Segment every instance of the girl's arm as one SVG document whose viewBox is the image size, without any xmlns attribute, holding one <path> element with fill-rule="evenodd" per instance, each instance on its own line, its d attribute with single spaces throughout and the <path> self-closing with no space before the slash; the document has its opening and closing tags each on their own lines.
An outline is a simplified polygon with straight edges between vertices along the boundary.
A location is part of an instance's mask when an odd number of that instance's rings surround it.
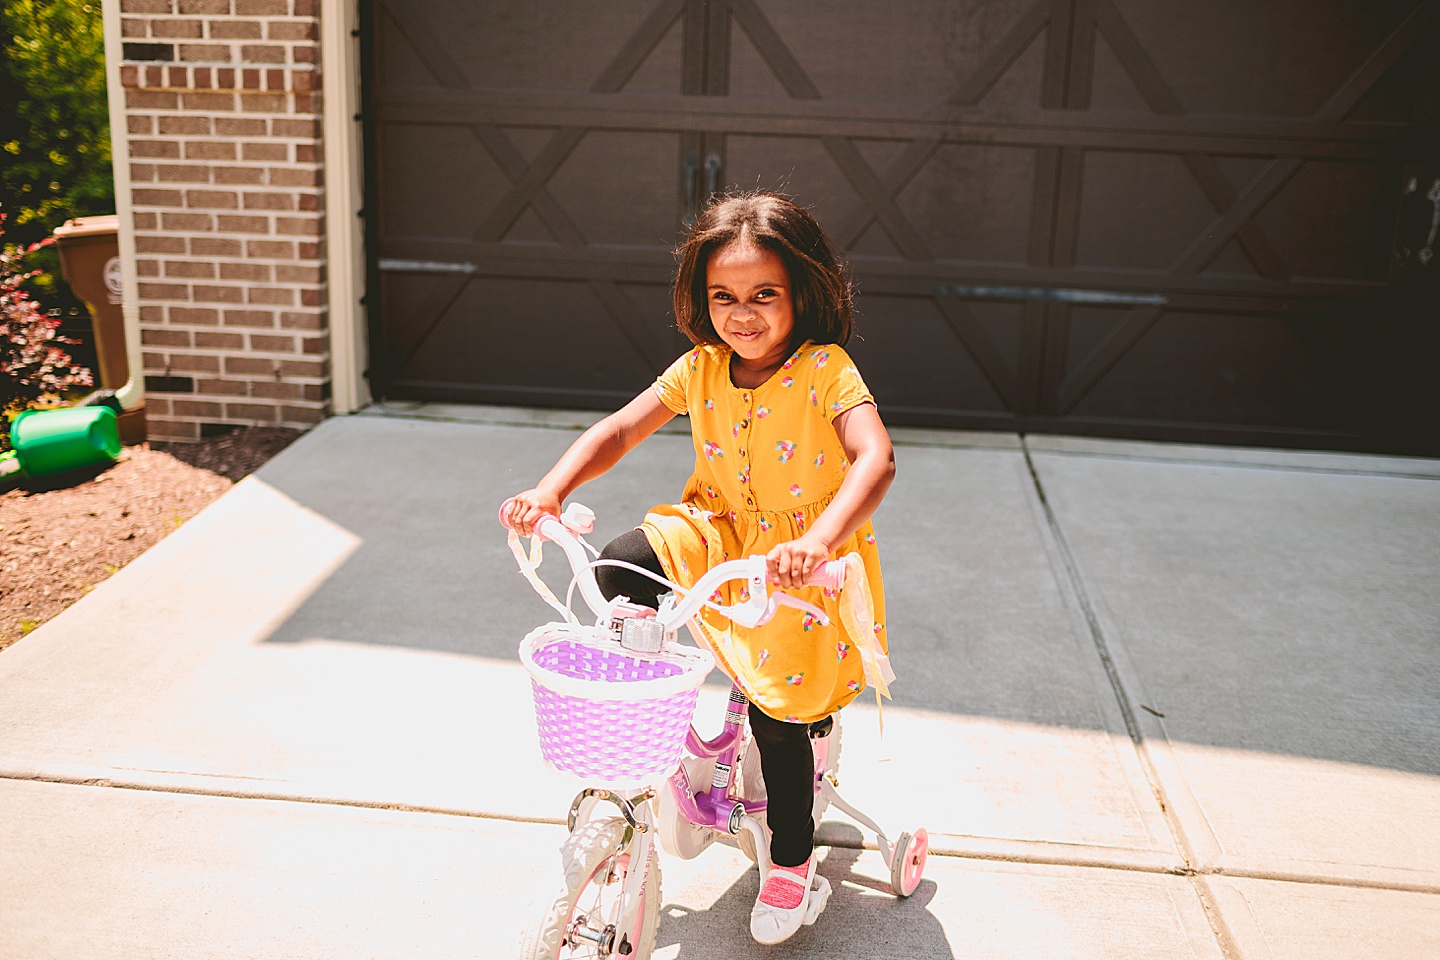
<svg viewBox="0 0 1440 960">
<path fill-rule="evenodd" d="M 515 496 L 510 507 L 509 522 L 521 535 L 530 536 L 534 525 L 544 515 L 559 515 L 564 500 L 581 485 L 604 474 L 626 454 L 676 415 L 660 401 L 654 390 L 647 389 L 624 407 L 603 419 L 585 431 L 536 486 Z"/>
<path fill-rule="evenodd" d="M 800 538 L 778 545 L 767 554 L 767 567 L 772 581 L 784 588 L 803 587 L 815 569 L 828 560 L 835 547 L 856 532 L 873 514 L 889 489 L 895 473 L 893 447 L 875 406 L 864 402 L 839 415 L 832 423 L 851 466 L 833 500 Z"/>
</svg>

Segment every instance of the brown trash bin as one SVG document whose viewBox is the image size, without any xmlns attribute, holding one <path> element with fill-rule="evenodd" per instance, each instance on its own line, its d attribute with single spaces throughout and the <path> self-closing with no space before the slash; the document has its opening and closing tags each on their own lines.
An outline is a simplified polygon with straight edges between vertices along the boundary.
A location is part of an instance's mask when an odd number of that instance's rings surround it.
<svg viewBox="0 0 1440 960">
<path fill-rule="evenodd" d="M 119 391 L 131 378 L 122 307 L 123 277 L 118 244 L 118 216 L 108 215 L 73 219 L 53 231 L 60 257 L 63 277 L 73 291 L 87 306 L 92 317 L 93 341 L 98 361 L 97 386 L 110 391 Z M 144 403 L 131 410 L 117 410 L 121 441 L 127 444 L 143 443 L 146 438 Z"/>
</svg>

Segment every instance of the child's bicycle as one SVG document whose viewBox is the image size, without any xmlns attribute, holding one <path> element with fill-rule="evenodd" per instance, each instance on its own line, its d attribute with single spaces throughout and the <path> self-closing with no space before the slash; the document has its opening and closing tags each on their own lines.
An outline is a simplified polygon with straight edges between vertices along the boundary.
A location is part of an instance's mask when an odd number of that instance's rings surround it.
<svg viewBox="0 0 1440 960">
<path fill-rule="evenodd" d="M 661 901 L 661 878 L 655 840 L 671 855 L 691 860 L 716 841 L 740 848 L 758 866 L 762 886 L 771 868 L 765 821 L 766 801 L 757 748 L 747 735 L 747 703 L 739 685 L 732 685 L 722 733 L 705 741 L 690 724 L 700 685 L 715 663 L 707 650 L 679 645 L 674 634 L 704 606 L 748 627 L 767 623 L 779 605 L 796 606 L 825 621 L 821 610 L 768 586 L 763 555 L 715 566 L 688 591 L 662 580 L 672 591 L 656 613 L 624 600 L 606 601 L 595 582 L 593 567 L 616 561 L 589 561 L 583 536 L 593 528 L 593 513 L 573 503 L 560 518 L 545 517 L 535 525 L 535 539 L 555 541 L 564 551 L 575 574 L 571 583 L 599 619 L 589 628 L 569 617 L 569 594 L 563 607 L 532 573 L 539 556 L 527 560 L 515 549 L 537 591 L 567 614 L 568 622 L 547 624 L 526 636 L 519 656 L 531 676 L 542 754 L 551 766 L 594 782 L 577 795 L 566 818 L 570 834 L 560 849 L 564 876 L 558 893 L 523 941 L 521 960 L 579 957 L 649 958 L 655 940 Z M 832 804 L 874 832 L 896 896 L 909 897 L 920 882 L 929 852 L 927 831 L 903 832 L 892 842 L 875 822 L 845 802 L 835 789 L 841 725 L 837 714 L 811 726 L 815 758 L 815 821 Z M 715 602 L 714 591 L 729 580 L 744 581 L 749 598 L 728 607 Z M 805 923 L 813 923 L 828 902 L 830 883 L 817 874 Z M 832 561 L 810 583 L 842 590 L 845 564 Z M 499 512 L 504 525 L 509 502 Z"/>
</svg>

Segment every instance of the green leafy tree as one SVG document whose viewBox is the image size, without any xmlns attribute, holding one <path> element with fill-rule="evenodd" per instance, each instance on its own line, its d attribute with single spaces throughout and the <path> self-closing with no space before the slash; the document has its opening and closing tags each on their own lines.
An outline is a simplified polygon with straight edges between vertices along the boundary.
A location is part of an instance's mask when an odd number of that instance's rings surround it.
<svg viewBox="0 0 1440 960">
<path fill-rule="evenodd" d="M 9 244 L 31 249 L 66 219 L 115 211 L 103 37 L 103 19 L 99 0 L 0 0 L 0 213 L 9 216 Z M 72 336 L 65 340 L 82 363 L 94 363 L 94 353 L 86 308 L 59 279 L 59 256 L 52 246 L 27 250 L 26 263 L 37 273 L 27 282 L 35 301 L 44 312 L 58 318 L 59 328 Z"/>
<path fill-rule="evenodd" d="M 72 217 L 114 212 L 114 196 L 105 69 L 102 14 L 98 0 L 0 0 L 0 25 L 5 77 L 0 80 L 0 99 L 11 106 L 0 119 L 8 128 L 0 132 L 0 200 L 11 217 L 11 241 L 29 244 L 44 238 L 52 229 Z"/>
</svg>

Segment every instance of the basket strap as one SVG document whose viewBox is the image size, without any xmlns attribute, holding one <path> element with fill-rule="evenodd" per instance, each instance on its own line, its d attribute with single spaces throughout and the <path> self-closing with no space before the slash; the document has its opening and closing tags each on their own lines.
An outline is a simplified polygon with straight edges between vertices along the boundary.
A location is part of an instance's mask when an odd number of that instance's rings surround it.
<svg viewBox="0 0 1440 960">
<path fill-rule="evenodd" d="M 508 530 L 507 541 L 511 550 L 517 561 L 520 572 L 544 601 L 561 614 L 566 622 L 578 625 L 578 621 L 572 612 L 553 593 L 550 589 L 538 576 L 536 570 L 542 563 L 542 542 L 538 537 L 532 538 L 529 557 L 521 546 L 519 534 L 512 528 Z"/>
</svg>

